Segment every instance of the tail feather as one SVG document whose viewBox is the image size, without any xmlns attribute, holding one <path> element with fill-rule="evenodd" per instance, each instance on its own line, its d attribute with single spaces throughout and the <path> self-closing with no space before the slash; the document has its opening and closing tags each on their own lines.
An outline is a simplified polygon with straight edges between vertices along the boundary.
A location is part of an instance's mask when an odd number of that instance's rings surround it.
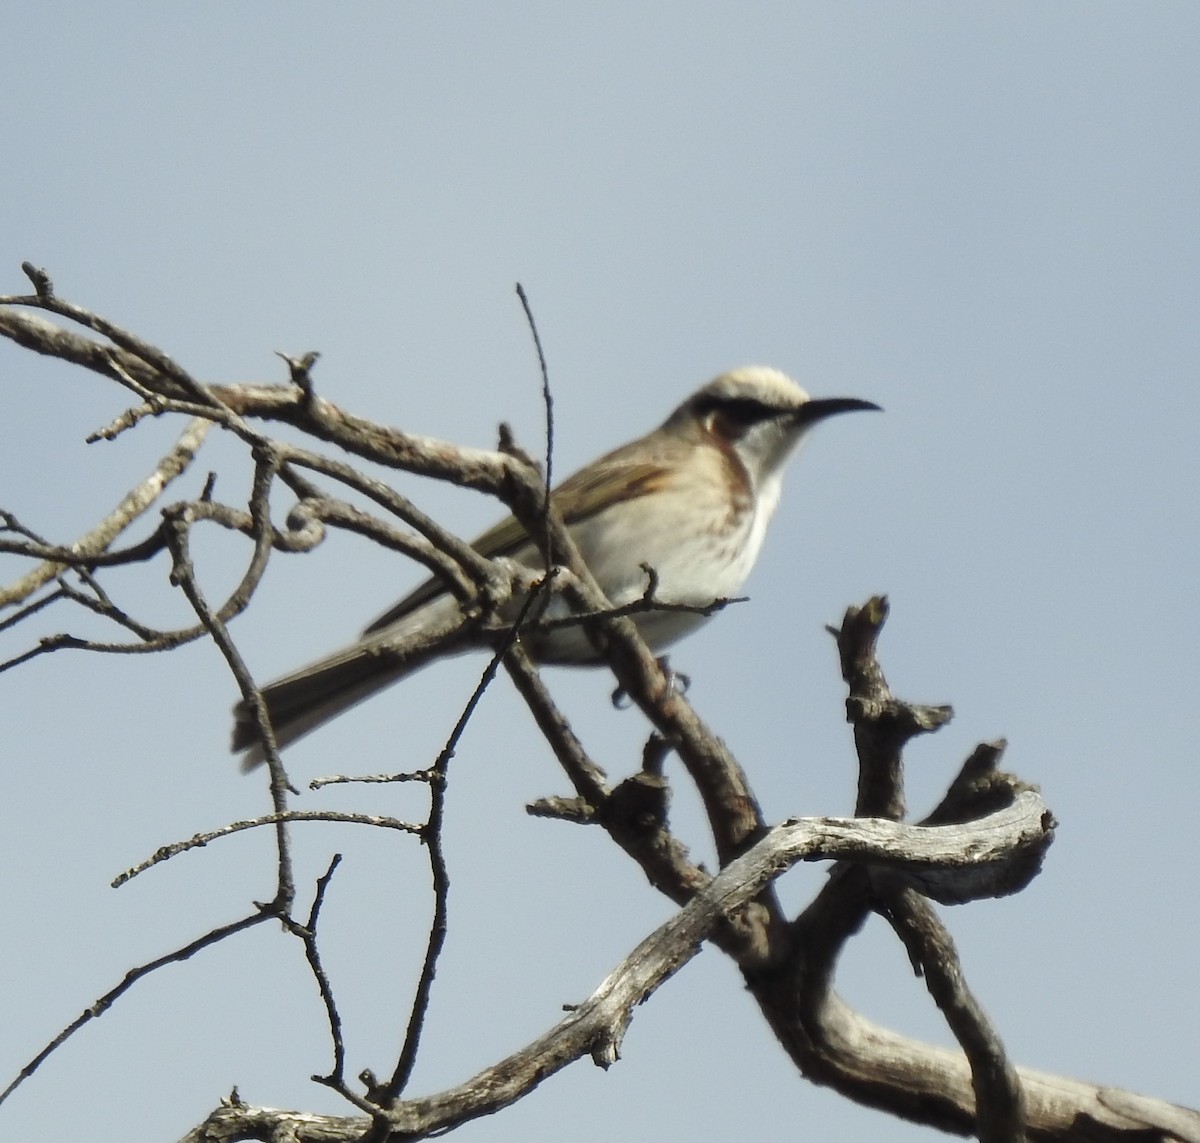
<svg viewBox="0 0 1200 1143">
<path fill-rule="evenodd" d="M 431 660 L 460 652 L 480 641 L 466 628 L 461 612 L 444 597 L 392 627 L 262 687 L 261 692 L 278 747 L 282 749 L 321 725 L 427 664 Z M 235 753 L 245 752 L 241 769 L 248 772 L 266 761 L 254 707 L 244 699 L 235 705 L 231 750 Z"/>
<path fill-rule="evenodd" d="M 394 682 L 416 667 L 401 663 L 389 671 L 383 668 L 378 656 L 363 653 L 328 665 L 315 664 L 304 672 L 265 687 L 262 692 L 278 748 L 283 748 L 334 717 Z M 254 707 L 244 700 L 235 707 L 235 721 L 231 748 L 235 752 L 247 751 L 242 763 L 243 770 L 253 769 L 265 760 Z"/>
</svg>

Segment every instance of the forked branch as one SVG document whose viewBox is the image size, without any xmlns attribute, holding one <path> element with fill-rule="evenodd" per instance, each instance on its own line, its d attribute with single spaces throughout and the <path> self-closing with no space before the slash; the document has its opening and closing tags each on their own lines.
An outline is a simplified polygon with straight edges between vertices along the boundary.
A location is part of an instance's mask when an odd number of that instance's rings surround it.
<svg viewBox="0 0 1200 1143">
<path fill-rule="evenodd" d="M 272 813 L 167 847 L 124 877 L 246 827 L 271 826 L 278 833 L 276 899 L 132 972 L 35 1058 L 13 1085 L 144 975 L 265 920 L 276 920 L 300 940 L 325 1000 L 334 1045 L 332 1069 L 320 1080 L 344 1094 L 356 1111 L 343 1118 L 251 1107 L 233 1097 L 185 1137 L 198 1143 L 235 1138 L 306 1141 L 420 1139 L 501 1109 L 574 1060 L 614 1064 L 635 1008 L 709 943 L 736 961 L 771 1030 L 803 1074 L 860 1102 L 927 1125 L 988 1140 L 1200 1140 L 1200 1114 L 1162 1102 L 1014 1067 L 971 990 L 949 934 L 933 907 L 1018 892 L 1037 874 L 1056 823 L 1033 787 L 997 768 L 1004 744 L 982 744 L 968 759 L 940 805 L 920 824 L 905 824 L 904 747 L 949 720 L 950 707 L 908 704 L 893 697 L 876 655 L 888 604 L 880 597 L 848 612 L 835 634 L 860 767 L 855 819 L 805 818 L 770 828 L 742 766 L 693 708 L 640 637 L 627 609 L 612 610 L 549 501 L 539 468 L 504 434 L 496 451 L 464 448 L 374 423 L 337 407 L 315 392 L 313 354 L 286 358 L 289 378 L 282 385 L 202 383 L 150 342 L 57 295 L 46 273 L 26 265 L 34 293 L 0 298 L 0 337 L 115 380 L 136 401 L 90 439 L 109 440 L 158 415 L 191 418 L 177 445 L 100 525 L 74 541 L 56 544 L 4 515 L 0 550 L 32 565 L 0 597 L 0 604 L 21 607 L 0 629 L 15 627 L 52 604 L 77 603 L 116 622 L 127 641 L 109 644 L 53 636 L 6 665 L 65 646 L 107 651 L 157 651 L 206 634 L 218 645 L 249 704 L 260 696 L 228 628 L 228 619 L 248 606 L 274 553 L 311 551 L 333 529 L 347 530 L 423 563 L 463 605 L 464 619 L 494 637 L 496 653 L 480 688 L 504 665 L 573 789 L 572 797 L 541 799 L 534 812 L 604 829 L 680 911 L 635 948 L 591 996 L 537 1040 L 460 1085 L 430 1096 L 406 1099 L 437 959 L 447 932 L 447 867 L 439 845 L 449 762 L 470 707 L 434 765 L 387 780 L 420 779 L 432 789 L 429 818 L 418 826 L 375 815 L 291 810 L 291 784 L 258 706 L 271 780 Z M 294 917 L 289 824 L 313 819 L 346 820 L 419 836 L 429 849 L 436 913 L 402 1051 L 396 1062 L 358 1093 L 345 1077 L 342 1028 L 317 945 L 316 926 L 335 862 L 320 881 L 307 918 Z M 634 774 L 610 780 L 564 717 L 511 626 L 494 617 L 514 595 L 530 597 L 538 573 L 487 560 L 388 486 L 335 455 L 272 438 L 263 427 L 280 421 L 349 455 L 500 497 L 561 570 L 544 589 L 559 591 L 653 730 Z M 839 998 L 832 985 L 841 951 L 873 912 L 889 920 L 963 1049 L 934 1048 L 874 1024 Z M 218 502 L 211 478 L 198 498 L 164 506 L 150 534 L 113 548 L 186 467 L 213 426 L 245 443 L 255 471 L 244 505 Z M 184 631 L 159 631 L 118 607 L 100 582 L 112 566 L 162 555 L 197 619 Z M 209 604 L 189 553 L 200 523 L 240 532 L 254 544 L 239 583 L 230 594 Z M 721 868 L 705 871 L 672 829 L 664 758 L 674 752 L 701 796 Z M 774 882 L 796 861 L 834 861 L 825 887 L 797 917 L 786 915 Z M 282 495 L 289 499 L 285 525 L 273 524 L 272 507 Z M 650 568 L 646 604 L 652 602 L 657 577 Z"/>
</svg>

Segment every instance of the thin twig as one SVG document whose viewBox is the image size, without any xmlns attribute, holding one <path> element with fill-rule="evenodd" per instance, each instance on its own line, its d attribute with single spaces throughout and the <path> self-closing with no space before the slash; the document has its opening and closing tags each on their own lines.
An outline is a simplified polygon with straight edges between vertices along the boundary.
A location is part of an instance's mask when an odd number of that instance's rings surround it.
<svg viewBox="0 0 1200 1143">
<path fill-rule="evenodd" d="M 75 569 L 80 578 L 89 586 L 94 594 L 89 595 L 75 588 L 64 579 L 60 579 L 57 594 L 92 612 L 125 628 L 147 643 L 168 638 L 171 633 L 157 630 L 142 623 L 115 604 L 92 574 L 83 569 Z"/>
<path fill-rule="evenodd" d="M 345 1078 L 345 1048 L 340 1014 L 334 998 L 331 983 L 321 961 L 317 937 L 317 927 L 322 906 L 331 880 L 342 859 L 341 854 L 334 854 L 327 871 L 318 879 L 307 923 L 303 927 L 289 922 L 288 929 L 302 941 L 308 963 L 316 981 L 326 1010 L 334 1052 L 334 1067 L 327 1075 L 312 1075 L 311 1080 L 338 1092 L 358 1109 L 372 1116 L 377 1129 L 386 1125 L 386 1116 L 382 1110 L 368 1102 L 348 1085 Z"/>
<path fill-rule="evenodd" d="M 197 834 L 191 838 L 162 846 L 150 857 L 120 874 L 111 883 L 112 888 L 118 888 L 149 869 L 187 851 L 207 846 L 211 842 L 250 829 L 287 822 L 326 822 L 363 825 L 394 830 L 420 836 L 424 827 L 387 816 L 328 810 L 290 810 L 282 814 L 274 813 L 251 819 L 234 821 L 218 829 Z"/>
<path fill-rule="evenodd" d="M 495 585 L 496 573 L 494 565 L 465 542 L 418 509 L 407 499 L 383 482 L 369 478 L 349 465 L 306 449 L 280 443 L 278 447 L 281 462 L 310 469 L 343 483 L 373 500 L 424 536 L 432 546 L 428 549 L 415 544 L 404 552 L 425 564 L 446 583 L 448 589 L 460 598 L 465 598 L 461 573 L 447 570 L 449 562 L 458 566 L 487 598 Z"/>
<path fill-rule="evenodd" d="M 321 908 L 331 880 L 342 859 L 341 853 L 335 853 L 325 873 L 318 879 L 307 923 L 298 933 L 304 944 L 305 952 L 324 1003 L 329 1024 L 334 1054 L 334 1065 L 331 1073 L 322 1077 L 313 1076 L 314 1080 L 341 1090 L 346 1087 L 344 1079 L 345 1051 L 341 1019 L 333 994 L 331 984 L 321 962 L 317 940 L 317 927 Z"/>
<path fill-rule="evenodd" d="M 434 771 L 427 769 L 389 774 L 359 775 L 333 775 L 315 778 L 309 782 L 309 788 L 314 791 L 328 785 L 345 784 L 386 784 L 410 782 L 431 783 L 434 779 Z"/>
<path fill-rule="evenodd" d="M 546 439 L 544 473 L 545 497 L 548 505 L 553 484 L 554 430 L 553 398 L 549 380 L 547 364 L 540 336 L 531 306 L 522 284 L 517 282 L 516 291 L 524 311 L 537 354 L 542 383 L 542 391 L 545 419 L 545 435 Z M 549 556 L 551 541 L 548 506 L 542 546 L 549 567 Z"/>
<path fill-rule="evenodd" d="M 71 545 L 69 550 L 76 558 L 92 555 L 107 549 L 114 539 L 144 513 L 159 497 L 168 485 L 187 469 L 211 427 L 207 421 L 192 420 L 171 451 L 159 461 L 152 472 L 138 485 L 124 496 L 121 501 L 102 522 Z M 35 590 L 58 575 L 63 570 L 64 564 L 47 561 L 28 572 L 16 582 L 0 590 L 0 608 L 26 598 Z"/>
<path fill-rule="evenodd" d="M 391 1106 L 405 1090 L 414 1069 L 437 966 L 447 933 L 449 876 L 442 844 L 442 834 L 450 762 L 473 714 L 494 679 L 509 648 L 517 638 L 523 621 L 537 601 L 540 589 L 536 587 L 528 593 L 515 623 L 489 662 L 430 771 L 431 800 L 429 817 L 422 835 L 428 849 L 434 899 L 434 912 L 421 973 L 414 996 L 404 1041 L 396 1067 L 386 1083 L 372 1086 L 368 1099 L 383 1107 Z"/>
<path fill-rule="evenodd" d="M 240 653 L 230 637 L 222 618 L 211 609 L 197 583 L 189 552 L 190 517 L 186 511 L 172 517 L 169 538 L 173 561 L 172 581 L 182 589 L 201 622 L 209 631 L 235 677 L 245 697 L 256 702 L 271 776 L 270 787 L 275 813 L 284 816 L 288 810 L 287 798 L 291 787 L 276 748 L 259 692 Z M 275 826 L 277 857 L 277 889 L 273 906 L 281 917 L 288 913 L 295 895 L 295 886 L 286 820 L 280 819 Z M 262 545 L 261 541 L 256 547 L 256 557 Z"/>
<path fill-rule="evenodd" d="M 203 405 L 220 407 L 218 399 L 166 354 L 155 346 L 103 317 L 82 307 L 59 298 L 54 292 L 52 283 L 45 272 L 26 262 L 21 266 L 33 283 L 37 292 L 34 297 L 0 299 L 0 302 L 20 304 L 44 309 L 71 320 L 104 336 L 121 349 L 141 360 L 163 378 L 177 386 Z"/>
<path fill-rule="evenodd" d="M 217 927 L 200 937 L 177 949 L 127 971 L 121 982 L 98 998 L 24 1066 L 15 1078 L 0 1094 L 0 1105 L 27 1079 L 35 1072 L 46 1059 L 81 1028 L 92 1020 L 101 1016 L 119 997 L 140 980 L 161 967 L 186 960 L 201 950 L 226 938 L 272 918 L 274 914 L 260 910 L 236 921 Z"/>
</svg>

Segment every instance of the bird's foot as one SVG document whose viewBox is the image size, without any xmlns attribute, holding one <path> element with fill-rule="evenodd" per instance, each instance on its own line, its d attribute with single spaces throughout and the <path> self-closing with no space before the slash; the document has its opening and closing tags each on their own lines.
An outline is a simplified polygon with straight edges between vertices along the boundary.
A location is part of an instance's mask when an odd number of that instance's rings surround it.
<svg viewBox="0 0 1200 1143">
<path fill-rule="evenodd" d="M 667 677 L 668 693 L 682 695 L 686 694 L 691 684 L 691 677 L 684 673 L 675 671 L 670 665 L 668 656 L 661 656 L 657 661 L 660 668 Z M 612 692 L 611 699 L 612 705 L 619 710 L 627 709 L 632 703 L 632 699 L 624 686 L 619 686 Z"/>
</svg>

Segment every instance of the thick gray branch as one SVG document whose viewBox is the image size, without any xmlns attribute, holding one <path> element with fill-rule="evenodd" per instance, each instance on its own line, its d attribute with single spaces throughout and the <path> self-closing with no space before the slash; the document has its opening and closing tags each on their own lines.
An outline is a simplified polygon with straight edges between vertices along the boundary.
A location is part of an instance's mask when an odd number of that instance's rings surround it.
<svg viewBox="0 0 1200 1143">
<path fill-rule="evenodd" d="M 905 825 L 882 820 L 825 818 L 799 819 L 774 828 L 748 852 L 728 865 L 674 917 L 645 939 L 579 1007 L 541 1038 L 461 1085 L 430 1097 L 401 1102 L 388 1112 L 394 1131 L 411 1140 L 502 1109 L 566 1065 L 586 1055 L 605 1068 L 618 1059 L 620 1045 L 634 1009 L 698 952 L 703 941 L 727 916 L 755 898 L 766 885 L 799 861 L 840 859 L 952 876 L 954 871 L 1003 866 L 1006 861 L 1021 860 L 1028 849 L 1046 844 L 1045 806 L 1034 792 L 1025 792 L 1007 807 L 979 822 L 937 827 Z M 185 1138 L 192 1141 L 234 1138 L 238 1130 L 257 1138 L 293 1138 L 298 1141 L 357 1139 L 370 1125 L 365 1118 L 319 1117 L 230 1104 L 221 1108 Z M 962 1064 L 968 1089 L 971 1077 Z"/>
</svg>

